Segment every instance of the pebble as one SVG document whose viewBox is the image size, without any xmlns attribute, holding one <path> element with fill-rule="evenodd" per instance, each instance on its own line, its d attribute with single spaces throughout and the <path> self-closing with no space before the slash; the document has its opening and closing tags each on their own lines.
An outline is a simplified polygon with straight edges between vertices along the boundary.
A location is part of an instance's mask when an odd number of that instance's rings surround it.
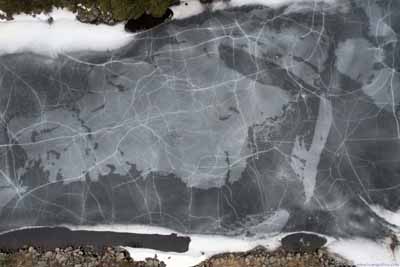
<svg viewBox="0 0 400 267">
<path fill-rule="evenodd" d="M 66 261 L 66 257 L 60 254 L 57 254 L 56 257 L 57 262 L 61 264 L 65 262 Z"/>
</svg>

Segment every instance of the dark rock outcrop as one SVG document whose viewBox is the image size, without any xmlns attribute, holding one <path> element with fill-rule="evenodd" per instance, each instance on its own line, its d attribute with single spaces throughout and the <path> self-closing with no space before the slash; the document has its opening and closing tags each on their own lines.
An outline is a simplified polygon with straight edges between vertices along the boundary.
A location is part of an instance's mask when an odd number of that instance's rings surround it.
<svg viewBox="0 0 400 267">
<path fill-rule="evenodd" d="M 296 233 L 285 236 L 281 241 L 282 243 L 282 247 L 287 251 L 295 251 L 312 252 L 317 250 L 323 247 L 327 241 L 326 238 L 320 236 L 315 234 L 301 233 Z"/>
<path fill-rule="evenodd" d="M 169 20 L 173 15 L 172 9 L 168 9 L 162 17 L 155 17 L 149 14 L 144 14 L 137 19 L 130 19 L 125 25 L 125 30 L 131 32 L 135 32 L 149 29 L 154 27 L 164 22 Z"/>
</svg>

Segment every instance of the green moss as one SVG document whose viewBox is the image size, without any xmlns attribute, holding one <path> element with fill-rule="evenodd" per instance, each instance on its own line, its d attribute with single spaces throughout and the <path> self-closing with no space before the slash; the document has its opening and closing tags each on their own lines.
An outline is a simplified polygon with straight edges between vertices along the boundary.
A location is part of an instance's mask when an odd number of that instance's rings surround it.
<svg viewBox="0 0 400 267">
<path fill-rule="evenodd" d="M 162 16 L 168 7 L 172 4 L 174 0 L 0 0 L 0 9 L 6 13 L 9 18 L 16 14 L 22 13 L 35 14 L 43 12 L 50 12 L 53 7 L 64 7 L 75 12 L 78 8 L 78 4 L 88 7 L 96 6 L 104 13 L 111 13 L 113 17 L 116 21 L 124 21 L 130 18 L 136 18 L 147 12 L 152 15 L 158 17 Z"/>
<path fill-rule="evenodd" d="M 0 267 L 7 267 L 11 266 L 11 260 L 9 256 L 5 254 L 1 253 L 0 254 Z"/>
</svg>

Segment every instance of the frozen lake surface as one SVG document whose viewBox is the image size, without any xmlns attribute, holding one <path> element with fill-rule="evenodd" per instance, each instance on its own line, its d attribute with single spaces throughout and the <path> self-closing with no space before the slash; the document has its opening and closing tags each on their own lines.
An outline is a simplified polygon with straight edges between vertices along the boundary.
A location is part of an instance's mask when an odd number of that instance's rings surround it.
<svg viewBox="0 0 400 267">
<path fill-rule="evenodd" d="M 398 234 L 400 201 L 400 87 L 399 64 L 400 2 L 385 0 L 299 1 L 262 1 L 250 6 L 234 0 L 202 7 L 198 2 L 190 2 L 186 10 L 174 10 L 175 19 L 154 29 L 132 35 L 124 32 L 122 27 L 81 25 L 63 11 L 57 11 L 54 23 L 49 26 L 42 18 L 30 19 L 23 16 L 11 22 L 0 22 L 0 230 L 5 231 L 21 227 L 51 225 L 144 225 L 164 227 L 186 235 L 209 234 L 228 237 L 257 236 L 303 231 L 325 235 L 344 242 L 331 248 L 349 257 L 371 251 L 381 251 L 378 258 L 366 260 L 369 265 L 396 262 L 384 241 L 389 235 Z M 348 255 L 349 247 L 354 247 L 364 244 L 369 249 Z M 78 24 L 76 32 L 67 30 Z"/>
</svg>

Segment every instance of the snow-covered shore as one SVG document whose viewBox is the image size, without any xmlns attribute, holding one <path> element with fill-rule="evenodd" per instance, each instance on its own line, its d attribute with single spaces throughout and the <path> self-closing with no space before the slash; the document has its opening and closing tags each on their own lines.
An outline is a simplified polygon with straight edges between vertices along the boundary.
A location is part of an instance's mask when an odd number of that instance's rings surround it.
<svg viewBox="0 0 400 267">
<path fill-rule="evenodd" d="M 104 51 L 117 49 L 125 45 L 134 39 L 135 34 L 125 32 L 123 24 L 118 24 L 113 26 L 105 25 L 94 25 L 82 23 L 77 20 L 75 14 L 65 9 L 56 9 L 48 14 L 41 14 L 34 17 L 26 14 L 15 15 L 13 20 L 9 21 L 0 19 L 0 55 L 24 52 L 30 52 L 53 57 L 61 53 L 90 50 L 91 51 Z M 172 18 L 178 20 L 194 16 L 206 11 L 212 11 L 247 5 L 262 5 L 276 8 L 285 5 L 301 6 L 303 4 L 313 5 L 321 2 L 329 4 L 334 4 L 336 0 L 233 0 L 229 2 L 216 1 L 211 4 L 204 5 L 197 0 L 182 1 L 180 5 L 171 7 L 174 14 Z M 47 20 L 51 17 L 53 21 L 50 25 Z"/>
</svg>

